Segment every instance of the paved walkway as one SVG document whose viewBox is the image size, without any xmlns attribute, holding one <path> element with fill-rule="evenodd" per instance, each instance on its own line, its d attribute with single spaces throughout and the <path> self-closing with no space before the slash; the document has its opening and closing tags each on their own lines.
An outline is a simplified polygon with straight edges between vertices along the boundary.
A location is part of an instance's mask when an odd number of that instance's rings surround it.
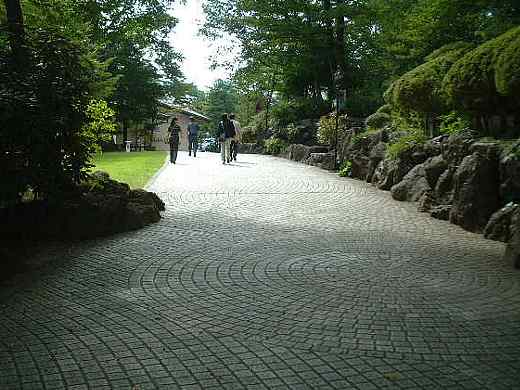
<svg viewBox="0 0 520 390">
<path fill-rule="evenodd" d="M 39 253 L 40 259 L 52 259 L 38 274 L 16 279 L 0 291 L 0 389 L 370 389 L 391 388 L 424 389 L 516 389 L 520 387 L 520 274 L 500 262 L 504 246 L 416 212 L 414 205 L 392 201 L 388 193 L 375 190 L 363 182 L 345 179 L 321 170 L 280 159 L 255 155 L 239 156 L 239 163 L 222 166 L 216 154 L 202 153 L 194 160 L 181 153 L 177 165 L 166 167 L 151 186 L 166 202 L 167 210 L 162 221 L 142 230 Z"/>
</svg>

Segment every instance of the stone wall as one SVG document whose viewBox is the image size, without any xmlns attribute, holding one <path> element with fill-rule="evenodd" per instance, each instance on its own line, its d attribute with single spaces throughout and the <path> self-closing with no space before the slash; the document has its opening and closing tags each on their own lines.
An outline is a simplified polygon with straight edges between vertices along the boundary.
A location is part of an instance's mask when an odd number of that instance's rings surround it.
<svg viewBox="0 0 520 390">
<path fill-rule="evenodd" d="M 338 147 L 338 161 L 351 161 L 351 177 L 367 181 L 380 189 L 390 191 L 393 198 L 399 201 L 416 202 L 419 211 L 429 213 L 432 217 L 449 221 L 475 233 L 484 233 L 487 238 L 509 243 L 508 261 L 520 268 L 520 207 L 516 206 L 520 201 L 520 140 L 513 144 L 486 139 L 479 139 L 472 130 L 449 136 L 443 135 L 421 144 L 414 145 L 394 159 L 389 158 L 387 154 L 388 145 L 400 134 L 385 129 L 377 131 L 364 132 L 359 128 L 351 128 Z M 287 151 L 287 158 L 327 169 L 334 169 L 333 152 L 302 145 L 290 145 Z"/>
</svg>

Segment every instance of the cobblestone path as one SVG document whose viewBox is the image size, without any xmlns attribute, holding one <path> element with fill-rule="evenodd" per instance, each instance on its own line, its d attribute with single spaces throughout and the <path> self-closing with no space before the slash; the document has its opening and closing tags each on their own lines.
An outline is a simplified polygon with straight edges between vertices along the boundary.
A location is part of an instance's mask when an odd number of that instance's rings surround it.
<svg viewBox="0 0 520 390">
<path fill-rule="evenodd" d="M 22 276 L 0 290 L 0 389 L 384 389 L 520 389 L 520 274 L 501 262 L 504 246 L 416 212 L 414 205 L 392 201 L 388 193 L 378 191 L 363 182 L 345 179 L 312 167 L 264 156 L 239 156 L 239 163 L 222 166 L 216 154 L 202 153 L 194 160 L 181 153 L 177 166 L 167 166 L 151 186 L 168 205 L 162 221 L 139 231 L 50 250 L 37 255 L 50 260 L 36 275 Z"/>
</svg>

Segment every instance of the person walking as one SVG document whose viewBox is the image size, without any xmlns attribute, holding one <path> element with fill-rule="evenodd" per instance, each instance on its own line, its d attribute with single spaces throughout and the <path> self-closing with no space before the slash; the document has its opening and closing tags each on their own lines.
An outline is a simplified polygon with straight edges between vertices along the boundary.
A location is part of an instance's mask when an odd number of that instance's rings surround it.
<svg viewBox="0 0 520 390">
<path fill-rule="evenodd" d="M 227 113 L 224 113 L 220 122 L 218 126 L 217 135 L 220 143 L 222 163 L 225 164 L 226 162 L 229 163 L 231 159 L 230 152 L 230 145 L 231 139 L 235 136 L 235 132 L 233 123 L 229 119 Z"/>
<path fill-rule="evenodd" d="M 194 122 L 194 117 L 190 115 L 189 122 L 189 123 L 187 127 L 188 143 L 188 147 L 189 155 L 190 157 L 193 149 L 193 157 L 196 157 L 196 154 L 198 146 L 198 139 L 199 126 L 198 124 Z"/>
<path fill-rule="evenodd" d="M 173 117 L 169 126 L 168 131 L 168 140 L 170 147 L 170 163 L 175 164 L 176 162 L 178 152 L 179 142 L 179 135 L 181 130 L 179 125 L 177 123 L 177 118 Z"/>
<path fill-rule="evenodd" d="M 235 118 L 235 114 L 231 114 L 230 119 L 233 124 L 235 132 L 235 136 L 232 138 L 230 148 L 230 158 L 235 161 L 237 160 L 238 146 L 240 144 L 241 138 L 241 127 L 239 122 Z"/>
</svg>

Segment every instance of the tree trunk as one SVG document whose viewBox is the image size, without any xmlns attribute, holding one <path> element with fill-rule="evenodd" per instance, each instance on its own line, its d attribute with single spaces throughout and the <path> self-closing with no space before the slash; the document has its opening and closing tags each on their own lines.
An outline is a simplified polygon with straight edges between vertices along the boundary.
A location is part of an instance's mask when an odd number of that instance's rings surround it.
<svg viewBox="0 0 520 390">
<path fill-rule="evenodd" d="M 346 64 L 345 57 L 345 31 L 346 27 L 345 22 L 345 16 L 341 12 L 337 12 L 335 19 L 335 40 L 334 44 L 335 52 L 335 61 L 341 73 L 340 89 L 346 89 L 346 82 L 345 78 L 347 74 Z M 337 0 L 337 5 L 343 4 L 344 0 Z"/>
<path fill-rule="evenodd" d="M 125 119 L 123 122 L 123 147 L 127 146 L 126 145 L 126 141 L 128 140 L 128 123 Z"/>
<path fill-rule="evenodd" d="M 332 88 L 329 94 L 333 99 L 335 95 L 334 75 L 336 68 L 335 53 L 334 55 L 335 39 L 334 34 L 333 21 L 331 16 L 331 12 L 332 8 L 330 0 L 322 0 L 322 7 L 325 14 L 324 22 L 325 26 L 326 38 L 323 59 L 324 57 L 329 65 L 331 76 L 331 84 Z"/>
<path fill-rule="evenodd" d="M 7 16 L 8 30 L 10 34 L 9 39 L 15 63 L 15 65 L 23 66 L 23 62 L 25 58 L 23 47 L 24 45 L 24 32 L 23 15 L 20 0 L 4 0 Z"/>
</svg>

